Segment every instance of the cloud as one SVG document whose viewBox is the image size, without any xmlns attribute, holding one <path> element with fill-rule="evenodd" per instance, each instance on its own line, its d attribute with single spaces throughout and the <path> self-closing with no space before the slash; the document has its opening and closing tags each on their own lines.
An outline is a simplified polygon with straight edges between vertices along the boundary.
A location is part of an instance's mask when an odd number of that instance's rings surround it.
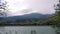
<svg viewBox="0 0 60 34">
<path fill-rule="evenodd" d="M 8 8 L 12 9 L 9 11 L 13 12 L 11 13 L 16 15 L 20 14 L 23 15 L 24 14 L 35 13 L 35 12 L 38 13 L 46 14 L 50 14 L 55 12 L 54 9 L 54 4 L 58 3 L 58 0 L 7 0 L 9 5 L 11 6 Z M 32 10 L 31 11 L 31 9 L 32 9 Z"/>
</svg>

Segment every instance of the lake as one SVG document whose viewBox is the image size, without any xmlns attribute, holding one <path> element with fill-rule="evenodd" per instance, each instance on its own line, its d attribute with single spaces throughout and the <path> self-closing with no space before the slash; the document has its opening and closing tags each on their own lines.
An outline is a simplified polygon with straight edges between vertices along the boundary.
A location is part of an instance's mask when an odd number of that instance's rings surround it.
<svg viewBox="0 0 60 34">
<path fill-rule="evenodd" d="M 7 26 L 3 27 L 0 27 L 0 34 L 56 34 L 56 33 L 55 30 L 56 32 L 55 28 L 52 28 L 51 26 Z"/>
</svg>

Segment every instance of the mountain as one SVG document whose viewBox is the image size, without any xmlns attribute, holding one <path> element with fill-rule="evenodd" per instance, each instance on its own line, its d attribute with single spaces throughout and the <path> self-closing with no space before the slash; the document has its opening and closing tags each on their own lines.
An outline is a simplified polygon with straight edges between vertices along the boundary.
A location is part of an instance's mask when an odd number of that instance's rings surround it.
<svg viewBox="0 0 60 34">
<path fill-rule="evenodd" d="M 10 20 L 17 20 L 15 19 L 19 20 L 30 19 L 36 19 L 34 18 L 40 19 L 44 19 L 50 17 L 50 14 L 42 15 L 44 14 L 34 13 L 30 13 L 32 14 L 27 14 L 20 16 L 21 15 L 17 16 L 8 17 L 5 19 Z"/>
</svg>

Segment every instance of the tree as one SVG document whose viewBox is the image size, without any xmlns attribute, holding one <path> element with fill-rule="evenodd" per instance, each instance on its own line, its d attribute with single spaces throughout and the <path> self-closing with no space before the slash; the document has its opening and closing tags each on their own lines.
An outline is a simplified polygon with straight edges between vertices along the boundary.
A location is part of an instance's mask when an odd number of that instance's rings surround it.
<svg viewBox="0 0 60 34">
<path fill-rule="evenodd" d="M 60 16 L 60 0 L 59 1 L 59 2 L 55 7 L 56 12 L 57 16 Z"/>
<path fill-rule="evenodd" d="M 4 0 L 0 0 L 0 18 L 3 17 L 5 18 L 0 19 L 0 23 L 6 23 L 7 22 L 6 19 L 8 10 L 7 6 L 8 8 L 7 2 Z"/>
<path fill-rule="evenodd" d="M 8 9 L 7 8 L 7 2 L 3 0 L 0 0 L 0 18 L 2 16 L 6 17 L 6 13 Z"/>
<path fill-rule="evenodd" d="M 54 23 L 52 24 L 56 24 L 55 25 L 60 23 L 60 4 L 60 0 L 59 1 L 59 3 L 56 5 L 54 5 L 56 12 L 55 14 L 57 15 L 53 17 L 49 20 L 52 22 Z"/>
</svg>

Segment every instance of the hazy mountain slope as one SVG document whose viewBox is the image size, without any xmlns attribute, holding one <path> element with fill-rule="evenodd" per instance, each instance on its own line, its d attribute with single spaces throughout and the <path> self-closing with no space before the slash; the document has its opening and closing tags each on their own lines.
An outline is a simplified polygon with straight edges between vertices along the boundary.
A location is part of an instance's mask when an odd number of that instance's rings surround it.
<svg viewBox="0 0 60 34">
<path fill-rule="evenodd" d="M 44 19 L 50 17 L 50 15 L 48 14 L 45 15 L 36 13 L 30 13 L 32 14 L 27 14 L 20 16 L 21 15 L 17 16 L 8 17 L 5 19 L 10 20 L 14 20 L 19 19 L 17 20 L 29 19 L 36 19 L 34 18 L 40 19 Z"/>
</svg>

